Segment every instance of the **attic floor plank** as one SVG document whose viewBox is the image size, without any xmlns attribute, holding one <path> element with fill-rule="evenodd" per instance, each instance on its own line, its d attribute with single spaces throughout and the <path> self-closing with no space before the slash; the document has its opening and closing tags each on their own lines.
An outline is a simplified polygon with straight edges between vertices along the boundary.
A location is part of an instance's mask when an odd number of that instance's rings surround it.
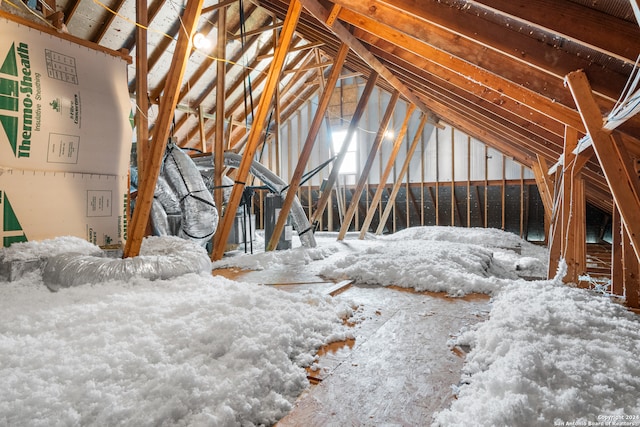
<svg viewBox="0 0 640 427">
<path fill-rule="evenodd" d="M 292 412 L 278 423 L 277 427 L 338 425 L 385 426 L 430 425 L 432 414 L 449 406 L 453 397 L 451 386 L 459 383 L 464 353 L 450 351 L 446 342 L 464 326 L 472 325 L 485 319 L 488 313 L 488 298 L 484 296 L 470 296 L 466 298 L 447 298 L 439 294 L 404 292 L 398 289 L 380 287 L 352 286 L 340 295 L 360 305 L 356 315 L 358 322 L 354 327 L 355 341 L 326 352 L 320 357 L 318 371 L 312 375 L 321 380 L 298 399 Z"/>
</svg>

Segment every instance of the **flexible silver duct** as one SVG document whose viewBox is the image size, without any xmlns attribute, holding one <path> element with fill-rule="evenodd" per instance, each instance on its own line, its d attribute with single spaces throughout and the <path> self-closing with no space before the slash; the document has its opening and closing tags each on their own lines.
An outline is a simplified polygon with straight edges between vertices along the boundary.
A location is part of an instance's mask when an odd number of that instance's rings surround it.
<svg viewBox="0 0 640 427">
<path fill-rule="evenodd" d="M 171 144 L 167 149 L 162 173 L 179 202 L 182 220 L 178 236 L 187 239 L 199 242 L 203 246 L 208 243 L 215 232 L 218 222 L 218 213 L 214 203 L 213 196 L 207 188 L 199 171 L 189 156 L 175 145 Z"/>
<path fill-rule="evenodd" d="M 63 287 L 75 286 L 92 283 L 97 284 L 111 280 L 122 280 L 127 281 L 135 277 L 140 277 L 152 280 L 161 279 L 167 279 L 189 273 L 209 273 L 211 269 L 211 262 L 205 249 L 194 242 L 171 236 L 145 238 L 143 242 L 139 256 L 130 258 L 112 258 L 73 253 L 66 253 L 53 256 L 46 260 L 43 270 L 43 281 L 50 290 L 56 291 Z"/>
</svg>

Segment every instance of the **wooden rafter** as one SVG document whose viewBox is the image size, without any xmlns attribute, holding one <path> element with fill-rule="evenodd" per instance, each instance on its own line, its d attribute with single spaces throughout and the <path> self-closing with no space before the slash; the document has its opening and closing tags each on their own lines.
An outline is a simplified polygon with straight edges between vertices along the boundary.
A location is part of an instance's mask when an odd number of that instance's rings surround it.
<svg viewBox="0 0 640 427">
<path fill-rule="evenodd" d="M 345 138 L 333 164 L 332 169 L 326 183 L 320 198 L 317 203 L 317 207 L 312 216 L 310 222 L 313 224 L 321 218 L 331 195 L 332 190 L 338 179 L 339 171 L 350 144 L 349 144 L 357 128 L 366 108 L 369 99 L 378 79 L 378 75 L 374 70 L 369 77 L 364 90 L 359 100 L 353 115 L 349 124 Z"/>
<path fill-rule="evenodd" d="M 382 233 L 387 220 L 394 206 L 396 196 L 408 171 L 411 160 L 415 151 L 419 144 L 420 140 L 419 134 L 416 135 L 408 151 L 404 162 L 400 171 L 397 175 L 386 206 L 385 209 L 381 215 L 379 223 L 375 233 L 377 235 L 383 234 Z M 431 192 L 431 188 L 430 186 L 428 192 L 431 198 L 437 212 L 438 207 L 436 201 Z M 435 127 L 431 126 L 427 131 L 425 138 L 429 138 Z"/>
<path fill-rule="evenodd" d="M 99 28 L 96 33 L 91 39 L 94 43 L 99 44 L 103 38 L 113 22 L 116 17 L 116 14 L 119 12 L 125 1 L 126 0 L 118 0 L 110 9 L 116 13 L 113 13 L 110 11 L 107 12 L 107 17 L 103 24 Z"/>
<path fill-rule="evenodd" d="M 262 93 L 260 101 L 244 154 L 236 175 L 236 180 L 229 199 L 225 213 L 222 219 L 221 229 L 216 238 L 216 244 L 211 255 L 212 260 L 219 260 L 223 257 L 226 242 L 235 219 L 235 215 L 243 195 L 246 180 L 256 151 L 272 98 L 279 80 L 282 69 L 302 8 L 300 0 L 292 0 L 278 42 L 274 59 L 270 67 L 265 88 Z"/>
<path fill-rule="evenodd" d="M 341 72 L 349 50 L 349 48 L 346 44 L 342 44 L 328 78 L 323 93 L 319 100 L 315 115 L 310 125 L 308 134 L 300 154 L 284 200 L 270 239 L 265 249 L 268 251 L 276 248 L 283 230 L 305 169 L 310 157 L 332 95 Z M 306 230 L 297 230 L 300 233 Z"/>
<path fill-rule="evenodd" d="M 397 90 L 408 100 L 415 105 L 422 111 L 428 114 L 432 115 L 431 111 L 427 109 L 423 102 L 419 99 L 392 73 L 353 36 L 353 34 L 338 21 L 334 21 L 332 24 L 327 26 L 337 37 L 345 43 L 363 60 L 386 81 Z M 325 24 L 330 21 L 330 12 L 325 9 L 317 0 L 302 0 L 305 9 L 321 22 Z M 431 117 L 432 121 L 437 122 L 436 117 Z"/>
<path fill-rule="evenodd" d="M 402 127 L 395 140 L 384 170 L 380 178 L 379 183 L 370 204 L 358 238 L 363 240 L 365 236 L 376 212 L 389 176 L 395 164 L 395 160 L 399 151 L 407 131 L 408 126 L 408 122 L 416 106 L 410 105 L 407 111 Z M 427 118 L 422 112 L 420 121 L 414 139 L 417 144 L 421 137 Z"/>
<path fill-rule="evenodd" d="M 551 33 L 560 35 L 564 38 L 571 41 L 589 46 L 601 53 L 615 57 L 633 64 L 640 49 L 640 28 L 627 21 L 611 16 L 592 8 L 588 8 L 568 0 L 479 0 L 474 2 L 474 9 L 468 12 L 473 13 L 483 9 L 493 11 L 501 15 L 513 18 L 523 25 L 530 25 Z M 630 0 L 632 5 L 637 5 L 637 0 Z M 615 27 L 615 31 L 610 30 Z"/>
<path fill-rule="evenodd" d="M 508 80 L 487 70 L 446 53 L 390 27 L 358 14 L 343 9 L 340 14 L 342 20 L 372 34 L 383 39 L 392 40 L 394 44 L 413 52 L 434 63 L 446 68 L 450 72 L 457 73 L 470 80 L 473 75 L 473 84 L 478 84 L 499 92 L 515 101 L 523 103 L 543 114 L 556 120 L 569 124 L 573 127 L 582 130 L 583 125 L 577 112 L 564 104 L 555 101 L 532 90 L 527 89 L 520 84 Z M 555 93 L 560 94 L 561 84 L 559 84 Z"/>
<path fill-rule="evenodd" d="M 344 216 L 342 224 L 337 237 L 338 240 L 343 240 L 351 224 L 355 212 L 360 202 L 360 197 L 365 186 L 376 156 L 378 152 L 387 129 L 393 115 L 394 110 L 400 95 L 399 91 L 394 91 L 381 121 L 365 164 L 362 170 L 358 181 L 350 204 Z M 348 145 L 348 139 L 343 143 Z"/>
</svg>

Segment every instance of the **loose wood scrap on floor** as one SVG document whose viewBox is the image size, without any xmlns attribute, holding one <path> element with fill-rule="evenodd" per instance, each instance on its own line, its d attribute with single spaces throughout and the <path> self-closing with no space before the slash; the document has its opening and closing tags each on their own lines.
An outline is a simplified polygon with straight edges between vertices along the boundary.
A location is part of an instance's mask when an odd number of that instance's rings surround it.
<svg viewBox="0 0 640 427">
<path fill-rule="evenodd" d="M 354 329 L 355 341 L 321 356 L 318 370 L 310 375 L 319 382 L 300 397 L 291 413 L 279 422 L 277 427 L 300 426 L 353 425 L 366 426 L 389 425 L 407 426 L 430 425 L 432 414 L 447 407 L 453 398 L 452 387 L 460 381 L 463 358 L 449 349 L 446 342 L 463 327 L 482 321 L 488 314 L 488 296 L 472 296 L 464 298 L 448 298 L 440 294 L 406 292 L 397 288 L 353 286 L 342 293 L 341 297 L 351 299 L 361 307 L 356 316 L 358 321 Z"/>
</svg>

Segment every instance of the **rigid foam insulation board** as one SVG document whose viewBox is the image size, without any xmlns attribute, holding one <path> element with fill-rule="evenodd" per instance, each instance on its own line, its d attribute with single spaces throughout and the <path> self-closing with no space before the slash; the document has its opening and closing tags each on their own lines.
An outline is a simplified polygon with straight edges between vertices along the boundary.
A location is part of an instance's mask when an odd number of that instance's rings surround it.
<svg viewBox="0 0 640 427">
<path fill-rule="evenodd" d="M 100 246 L 122 245 L 126 239 L 126 219 L 128 188 L 128 176 L 121 176 L 59 172 L 32 171 L 0 168 L 0 221 L 3 226 L 1 235 L 4 248 L 15 242 L 50 239 L 60 236 L 76 236 Z"/>
<path fill-rule="evenodd" d="M 17 169 L 75 172 L 122 176 L 128 173 L 132 137 L 131 108 L 127 84 L 127 64 L 125 60 L 39 31 L 0 17 L 0 166 Z"/>
</svg>

